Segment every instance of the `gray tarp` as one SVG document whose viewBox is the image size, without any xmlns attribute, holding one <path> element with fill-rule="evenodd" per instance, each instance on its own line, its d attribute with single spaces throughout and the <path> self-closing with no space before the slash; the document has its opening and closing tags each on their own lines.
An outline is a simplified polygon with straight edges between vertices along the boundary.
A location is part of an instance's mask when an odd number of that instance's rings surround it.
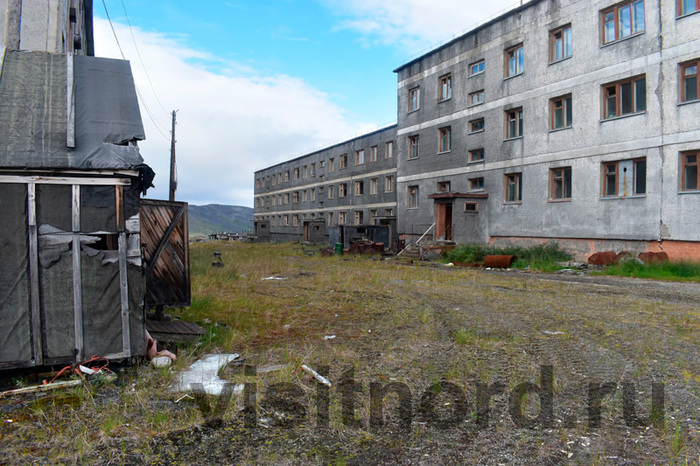
<svg viewBox="0 0 700 466">
<path fill-rule="evenodd" d="M 0 76 L 0 167 L 16 168 L 128 169 L 143 162 L 137 146 L 121 145 L 129 141 L 145 139 L 136 93 L 129 62 L 125 61 L 83 56 L 75 56 L 68 58 L 64 55 L 40 52 L 6 51 Z M 69 81 L 68 62 L 73 59 L 75 115 L 75 148 L 67 148 L 68 117 L 69 111 L 67 100 Z"/>
</svg>

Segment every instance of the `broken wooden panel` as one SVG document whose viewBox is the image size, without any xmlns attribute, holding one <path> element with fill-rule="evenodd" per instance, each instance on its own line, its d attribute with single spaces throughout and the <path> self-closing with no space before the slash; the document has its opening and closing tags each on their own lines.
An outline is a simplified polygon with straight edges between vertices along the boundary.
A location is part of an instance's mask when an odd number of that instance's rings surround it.
<svg viewBox="0 0 700 466">
<path fill-rule="evenodd" d="M 1 321 L 0 326 L 0 368 L 7 364 L 16 366 L 29 364 L 33 359 L 31 321 L 29 293 L 29 267 L 27 206 L 28 202 L 27 186 L 20 184 L 0 184 L 0 210 L 2 217 L 3 227 L 0 231 L 0 300 Z"/>
<path fill-rule="evenodd" d="M 191 305 L 189 258 L 187 203 L 171 201 L 151 200 L 142 200 L 140 213 L 141 231 L 141 243 L 144 253 L 144 258 L 146 266 L 146 308 L 154 308 L 159 306 L 168 307 L 179 307 Z"/>
</svg>

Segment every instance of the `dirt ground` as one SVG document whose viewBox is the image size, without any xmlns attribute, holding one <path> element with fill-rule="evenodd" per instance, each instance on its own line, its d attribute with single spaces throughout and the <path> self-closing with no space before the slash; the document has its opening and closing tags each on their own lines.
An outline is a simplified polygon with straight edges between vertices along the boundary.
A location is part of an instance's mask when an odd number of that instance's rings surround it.
<svg viewBox="0 0 700 466">
<path fill-rule="evenodd" d="M 257 272 L 239 265 L 239 290 L 252 298 L 281 300 L 279 310 L 268 317 L 270 329 L 243 346 L 221 342 L 220 350 L 239 352 L 246 360 L 223 369 L 222 376 L 233 383 L 248 383 L 245 394 L 232 396 L 228 406 L 213 399 L 183 399 L 164 390 L 146 394 L 134 405 L 166 418 L 139 429 L 139 416 L 129 417 L 125 392 L 139 389 L 137 379 L 160 376 L 163 384 L 176 376 L 145 367 L 123 371 L 118 382 L 93 389 L 88 401 L 67 402 L 52 411 L 43 408 L 47 399 L 0 399 L 0 463 L 39 463 L 70 462 L 130 464 L 606 464 L 694 464 L 700 462 L 700 283 L 672 283 L 593 276 L 568 276 L 409 265 L 384 260 L 320 258 L 302 254 L 284 258 L 275 275 L 283 280 L 260 280 L 269 270 Z M 90 428 L 92 436 L 76 430 L 75 423 L 90 424 L 89 413 L 117 403 L 126 406 L 118 423 L 107 430 L 104 421 Z M 300 367 L 303 363 L 325 374 L 332 385 L 328 390 Z M 81 436 L 84 447 L 73 446 L 76 435 Z"/>
</svg>

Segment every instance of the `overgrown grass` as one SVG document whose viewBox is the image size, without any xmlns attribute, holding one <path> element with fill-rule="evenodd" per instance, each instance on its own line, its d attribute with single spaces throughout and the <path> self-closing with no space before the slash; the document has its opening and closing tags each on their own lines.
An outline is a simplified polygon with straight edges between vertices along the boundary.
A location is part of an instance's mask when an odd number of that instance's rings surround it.
<svg viewBox="0 0 700 466">
<path fill-rule="evenodd" d="M 684 262 L 664 262 L 658 263 L 642 264 L 636 261 L 626 261 L 606 267 L 600 274 L 619 276 L 661 280 L 680 281 L 700 281 L 700 263 Z"/>
<path fill-rule="evenodd" d="M 473 264 L 481 264 L 487 255 L 513 255 L 517 256 L 517 260 L 513 263 L 514 268 L 529 268 L 533 270 L 542 271 L 553 271 L 559 269 L 557 262 L 572 260 L 572 256 L 555 242 L 549 242 L 524 248 L 525 247 L 512 246 L 500 248 L 472 243 L 463 244 L 458 246 L 447 255 L 447 261 L 452 262 L 463 262 Z"/>
</svg>

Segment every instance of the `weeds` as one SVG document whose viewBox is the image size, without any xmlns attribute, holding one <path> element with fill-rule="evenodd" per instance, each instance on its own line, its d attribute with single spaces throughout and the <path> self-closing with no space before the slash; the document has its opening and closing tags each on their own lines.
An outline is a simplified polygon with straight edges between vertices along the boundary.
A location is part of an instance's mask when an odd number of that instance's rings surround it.
<svg viewBox="0 0 700 466">
<path fill-rule="evenodd" d="M 487 255 L 515 255 L 517 258 L 513 265 L 514 268 L 529 268 L 533 270 L 548 272 L 562 268 L 556 264 L 559 262 L 571 260 L 572 256 L 555 242 L 549 242 L 543 244 L 535 245 L 525 248 L 516 246 L 512 246 L 501 248 L 470 243 L 459 245 L 447 255 L 447 261 L 452 262 L 461 262 L 473 264 L 481 264 Z"/>
<path fill-rule="evenodd" d="M 661 280 L 682 281 L 691 281 L 695 282 L 700 281 L 700 263 L 684 262 L 665 262 L 644 264 L 633 260 L 607 266 L 601 274 L 619 276 Z"/>
</svg>

